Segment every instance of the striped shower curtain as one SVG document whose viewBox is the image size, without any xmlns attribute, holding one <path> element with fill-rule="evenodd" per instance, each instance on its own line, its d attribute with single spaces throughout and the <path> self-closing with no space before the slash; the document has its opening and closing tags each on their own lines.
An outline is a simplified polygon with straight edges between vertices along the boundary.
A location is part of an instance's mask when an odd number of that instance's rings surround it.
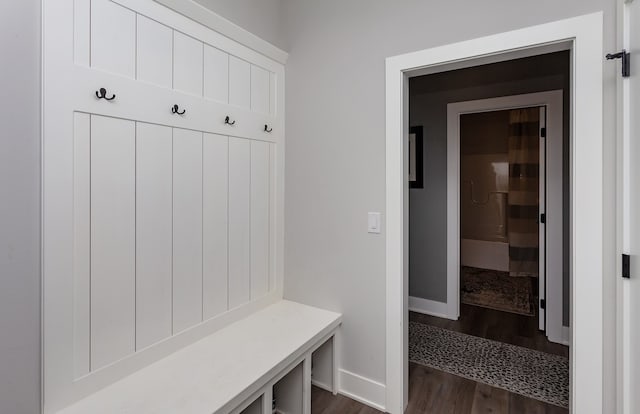
<svg viewBox="0 0 640 414">
<path fill-rule="evenodd" d="M 509 253 L 510 262 L 509 267 L 510 275 L 518 277 L 525 276 L 538 277 L 539 239 L 539 227 L 538 223 L 539 205 L 539 108 L 527 108 L 510 111 L 509 139 L 508 144 L 509 179 L 508 204 L 508 231 Z"/>
</svg>

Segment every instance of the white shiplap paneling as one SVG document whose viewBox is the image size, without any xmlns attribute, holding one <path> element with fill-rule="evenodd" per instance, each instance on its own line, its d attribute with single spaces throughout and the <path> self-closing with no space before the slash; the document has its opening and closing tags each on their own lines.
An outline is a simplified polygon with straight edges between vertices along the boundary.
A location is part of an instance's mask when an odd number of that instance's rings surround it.
<svg viewBox="0 0 640 414">
<path fill-rule="evenodd" d="M 136 128 L 136 349 L 141 349 L 171 335 L 172 331 L 172 175 L 172 128 L 163 126 L 143 123 L 137 123 Z"/>
<path fill-rule="evenodd" d="M 234 138 L 229 138 L 229 309 L 234 308 L 250 300 L 250 240 L 251 236 L 250 229 L 250 171 L 251 145 L 249 140 Z"/>
<path fill-rule="evenodd" d="M 135 122 L 100 116 L 91 116 L 91 371 L 116 361 L 134 352 L 135 334 Z"/>
<path fill-rule="evenodd" d="M 251 92 L 250 88 L 251 76 L 249 63 L 234 56 L 229 56 L 229 104 L 237 106 L 246 109 L 250 109 Z"/>
<path fill-rule="evenodd" d="M 132 11 L 125 8 L 109 0 L 92 0 L 91 5 L 91 66 L 131 78 L 135 77 L 136 51 L 136 14 Z"/>
<path fill-rule="evenodd" d="M 224 103 L 228 103 L 229 97 L 229 55 L 225 52 L 208 45 L 204 45 L 204 97 L 212 99 Z"/>
<path fill-rule="evenodd" d="M 171 88 L 172 84 L 173 62 L 173 31 L 168 27 L 141 15 L 137 15 L 137 73 L 136 78 L 142 81 L 151 83 L 162 87 Z"/>
<path fill-rule="evenodd" d="M 269 289 L 269 252 L 270 228 L 269 224 L 270 210 L 270 144 L 262 141 L 251 141 L 251 193 L 250 197 L 251 203 L 251 249 L 251 299 L 256 299 L 266 294 Z"/>
<path fill-rule="evenodd" d="M 270 110 L 270 76 L 268 71 L 255 65 L 251 65 L 251 81 L 250 85 L 251 91 L 251 110 L 258 113 L 269 114 Z"/>
<path fill-rule="evenodd" d="M 74 248 L 73 255 L 74 259 L 73 270 L 74 289 L 73 300 L 73 332 L 74 340 L 73 344 L 74 358 L 74 378 L 79 378 L 89 373 L 90 367 L 90 237 L 90 176 L 90 147 L 91 127 L 90 114 L 75 112 L 74 117 L 74 207 Z"/>
<path fill-rule="evenodd" d="M 208 319 L 226 311 L 228 307 L 228 148 L 228 137 L 211 134 L 204 134 L 203 141 L 203 308 L 204 318 Z"/>
<path fill-rule="evenodd" d="M 202 96 L 203 66 L 203 43 L 180 32 L 174 31 L 174 40 L 173 69 L 174 81 L 173 85 L 174 89 L 189 93 L 198 96 Z"/>
<path fill-rule="evenodd" d="M 202 133 L 200 132 L 175 128 L 173 132 L 174 151 L 173 156 L 173 330 L 174 334 L 192 326 L 202 321 Z"/>
</svg>

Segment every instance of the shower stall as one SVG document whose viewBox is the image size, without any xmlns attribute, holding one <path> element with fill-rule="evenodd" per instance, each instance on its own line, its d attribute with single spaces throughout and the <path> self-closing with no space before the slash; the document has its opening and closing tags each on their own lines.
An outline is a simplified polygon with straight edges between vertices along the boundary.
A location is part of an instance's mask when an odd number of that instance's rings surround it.
<svg viewBox="0 0 640 414">
<path fill-rule="evenodd" d="M 537 107 L 463 114 L 460 117 L 460 255 L 462 286 L 462 302 L 534 316 L 537 290 L 540 255 L 539 209 L 544 193 L 541 189 L 540 171 L 545 171 L 541 167 L 539 128 L 541 110 Z"/>
</svg>

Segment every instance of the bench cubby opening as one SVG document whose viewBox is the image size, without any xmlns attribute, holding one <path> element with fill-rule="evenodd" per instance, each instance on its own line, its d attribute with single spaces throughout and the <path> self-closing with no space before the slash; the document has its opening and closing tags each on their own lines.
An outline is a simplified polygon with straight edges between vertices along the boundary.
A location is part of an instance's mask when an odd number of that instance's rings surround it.
<svg viewBox="0 0 640 414">
<path fill-rule="evenodd" d="M 336 372 L 335 361 L 335 339 L 333 335 L 312 353 L 311 362 L 311 379 L 312 385 L 335 394 L 336 392 L 336 383 L 335 376 Z"/>
<path fill-rule="evenodd" d="M 248 406 L 239 413 L 242 414 L 270 414 L 263 411 L 264 403 L 263 399 L 264 400 L 265 397 L 266 396 L 262 395 L 256 399 Z"/>
<path fill-rule="evenodd" d="M 274 414 L 304 414 L 305 389 L 304 378 L 304 361 L 298 364 L 273 385 L 273 395 L 275 407 Z"/>
</svg>

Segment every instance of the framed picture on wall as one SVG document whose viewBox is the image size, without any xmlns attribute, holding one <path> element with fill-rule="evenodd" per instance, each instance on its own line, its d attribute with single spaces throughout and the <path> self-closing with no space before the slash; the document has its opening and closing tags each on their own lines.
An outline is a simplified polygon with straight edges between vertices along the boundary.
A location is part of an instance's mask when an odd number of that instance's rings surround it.
<svg viewBox="0 0 640 414">
<path fill-rule="evenodd" d="M 408 172 L 409 188 L 423 188 L 423 126 L 415 126 L 409 128 L 408 157 Z"/>
</svg>

